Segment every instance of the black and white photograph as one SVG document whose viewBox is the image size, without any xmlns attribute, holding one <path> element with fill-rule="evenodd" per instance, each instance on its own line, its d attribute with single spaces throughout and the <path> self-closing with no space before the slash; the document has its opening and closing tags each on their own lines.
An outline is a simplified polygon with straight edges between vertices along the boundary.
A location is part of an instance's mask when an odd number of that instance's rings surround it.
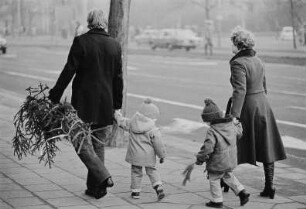
<svg viewBox="0 0 306 209">
<path fill-rule="evenodd" d="M 198 209 L 202 208 L 247 209 L 306 209 L 306 0 L 0 0 L 0 209 Z"/>
</svg>

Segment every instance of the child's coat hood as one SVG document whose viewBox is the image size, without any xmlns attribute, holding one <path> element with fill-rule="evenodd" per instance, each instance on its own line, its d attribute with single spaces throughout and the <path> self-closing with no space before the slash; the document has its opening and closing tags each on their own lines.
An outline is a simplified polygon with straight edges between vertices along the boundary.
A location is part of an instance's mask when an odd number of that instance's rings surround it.
<svg viewBox="0 0 306 209">
<path fill-rule="evenodd" d="M 233 134 L 232 132 L 233 132 L 232 128 L 229 128 L 229 126 L 232 126 L 232 119 L 226 119 L 220 123 L 216 123 L 211 125 L 211 128 L 215 130 L 215 131 L 218 130 L 217 132 L 222 136 L 223 136 L 224 140 L 230 145 L 231 143 L 229 139 L 230 139 Z"/>
<path fill-rule="evenodd" d="M 130 123 L 130 127 L 131 131 L 137 134 L 138 133 L 143 133 L 147 132 L 151 130 L 155 127 L 155 122 L 151 119 L 145 116 L 140 113 L 136 112 L 132 117 Z"/>
</svg>

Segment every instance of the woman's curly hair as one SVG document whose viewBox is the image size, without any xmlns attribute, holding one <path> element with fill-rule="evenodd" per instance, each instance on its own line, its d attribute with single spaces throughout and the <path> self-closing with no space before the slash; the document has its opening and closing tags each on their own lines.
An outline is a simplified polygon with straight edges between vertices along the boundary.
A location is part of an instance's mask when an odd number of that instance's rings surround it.
<svg viewBox="0 0 306 209">
<path fill-rule="evenodd" d="M 255 41 L 253 33 L 239 26 L 237 26 L 237 27 L 233 29 L 231 36 L 231 40 L 234 45 L 237 46 L 238 50 L 248 49 L 252 49 L 255 45 Z"/>
</svg>

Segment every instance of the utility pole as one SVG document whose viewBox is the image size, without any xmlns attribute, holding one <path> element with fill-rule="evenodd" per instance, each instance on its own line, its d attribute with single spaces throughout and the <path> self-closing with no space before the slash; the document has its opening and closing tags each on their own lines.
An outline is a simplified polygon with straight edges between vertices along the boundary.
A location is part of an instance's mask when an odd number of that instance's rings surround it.
<svg viewBox="0 0 306 209">
<path fill-rule="evenodd" d="M 293 0 L 290 0 L 291 12 L 291 19 L 293 31 L 292 30 L 293 36 L 293 46 L 295 50 L 297 48 L 296 43 L 295 31 L 294 16 L 294 9 Z"/>
<path fill-rule="evenodd" d="M 124 85 L 123 96 L 122 112 L 125 117 L 126 113 L 126 107 L 127 85 L 127 54 L 128 42 L 129 20 L 129 16 L 130 6 L 131 0 L 110 0 L 110 7 L 108 23 L 108 31 L 111 37 L 115 38 L 121 45 L 122 51 L 122 65 Z M 109 145 L 115 147 L 123 145 L 124 141 L 124 133 L 122 129 L 118 129 L 118 125 L 114 124 L 113 135 L 110 140 Z"/>
</svg>

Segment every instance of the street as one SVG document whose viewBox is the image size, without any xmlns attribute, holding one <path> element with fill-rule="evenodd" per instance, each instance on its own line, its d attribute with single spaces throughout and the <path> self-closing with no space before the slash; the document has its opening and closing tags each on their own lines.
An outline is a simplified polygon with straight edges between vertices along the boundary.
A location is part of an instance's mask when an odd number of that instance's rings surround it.
<svg viewBox="0 0 306 209">
<path fill-rule="evenodd" d="M 143 98 L 151 97 L 161 109 L 161 116 L 158 123 L 164 133 L 186 140 L 202 143 L 206 128 L 201 121 L 200 115 L 203 108 L 205 98 L 210 97 L 218 104 L 220 108 L 225 109 L 227 101 L 232 91 L 229 81 L 230 72 L 228 60 L 221 60 L 205 59 L 199 56 L 190 58 L 179 56 L 171 56 L 143 55 L 134 53 L 129 55 L 126 85 L 127 91 L 127 116 L 131 116 L 135 112 Z M 266 63 L 266 74 L 269 100 L 275 114 L 288 156 L 286 163 L 306 169 L 306 75 L 305 66 Z M 0 56 L 0 97 L 9 95 L 17 97 L 22 101 L 26 95 L 25 89 L 30 86 L 35 87 L 40 82 L 52 87 L 64 66 L 67 58 L 68 48 L 19 47 L 15 46 L 10 48 L 8 54 Z M 71 85 L 62 98 L 70 102 Z M 20 106 L 15 104 L 17 110 Z"/>
</svg>

